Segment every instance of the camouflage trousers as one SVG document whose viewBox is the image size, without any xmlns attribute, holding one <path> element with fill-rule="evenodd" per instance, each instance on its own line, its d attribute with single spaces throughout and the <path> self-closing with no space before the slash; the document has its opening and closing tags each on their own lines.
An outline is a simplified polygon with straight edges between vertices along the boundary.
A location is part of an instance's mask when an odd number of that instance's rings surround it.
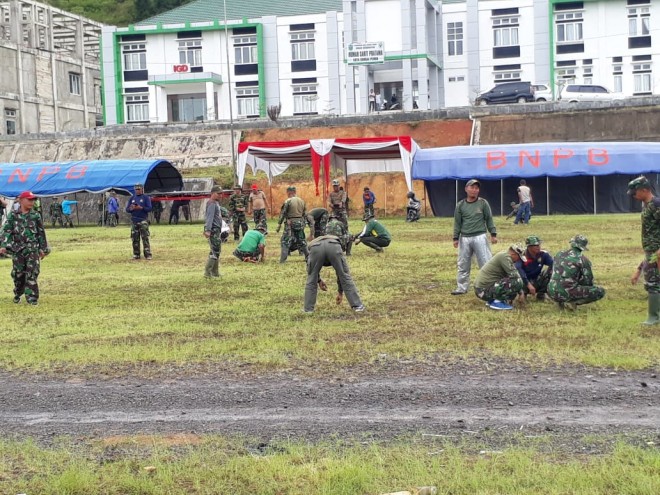
<svg viewBox="0 0 660 495">
<path fill-rule="evenodd" d="M 136 222 L 132 223 L 131 230 L 131 235 L 133 251 L 133 257 L 140 257 L 140 239 L 142 240 L 144 255 L 146 257 L 151 257 L 149 223 L 146 221 Z"/>
<path fill-rule="evenodd" d="M 253 219 L 255 224 L 255 228 L 259 227 L 261 225 L 266 225 L 267 223 L 266 213 L 266 209 L 256 209 L 254 210 L 253 211 Z"/>
<path fill-rule="evenodd" d="M 548 294 L 553 301 L 560 303 L 574 303 L 578 305 L 588 304 L 599 300 L 603 298 L 605 294 L 605 289 L 598 286 L 583 286 L 565 287 L 555 281 L 551 280 L 548 286 Z"/>
<path fill-rule="evenodd" d="M 18 253 L 14 253 L 12 257 L 13 265 L 11 274 L 14 284 L 14 293 L 15 297 L 19 297 L 25 294 L 26 298 L 29 302 L 36 302 L 39 297 L 39 290 L 37 281 L 40 271 L 40 259 L 38 251 L 30 250 L 24 250 Z"/>
<path fill-rule="evenodd" d="M 308 249 L 304 229 L 305 223 L 303 219 L 293 219 L 286 222 L 284 232 L 281 238 L 281 253 L 280 262 L 283 263 L 287 258 L 290 252 L 298 250 L 307 258 L 308 256 Z"/>
<path fill-rule="evenodd" d="M 368 205 L 364 205 L 364 214 L 369 214 L 373 215 L 375 214 L 374 209 L 374 205 L 372 204 Z"/>
<path fill-rule="evenodd" d="M 221 246 L 222 242 L 221 237 L 221 229 L 217 228 L 212 230 L 209 238 L 208 239 L 210 250 L 209 254 L 209 258 L 216 260 L 220 258 Z"/>
<path fill-rule="evenodd" d="M 71 216 L 67 214 L 63 214 L 64 220 L 63 219 L 64 227 L 68 227 L 66 226 L 73 228 L 74 226 L 73 222 L 72 221 Z"/>
<path fill-rule="evenodd" d="M 245 212 L 235 212 L 232 216 L 232 220 L 234 235 L 234 240 L 238 240 L 240 236 L 239 235 L 239 226 L 241 229 L 244 236 L 248 229 Z"/>
<path fill-rule="evenodd" d="M 537 296 L 538 295 L 547 293 L 547 289 L 551 276 L 551 269 L 547 269 L 542 271 L 536 279 L 529 280 L 532 284 L 536 291 Z M 530 292 L 527 286 L 524 286 L 523 289 L 526 295 Z"/>
<path fill-rule="evenodd" d="M 53 227 L 55 227 L 56 223 L 59 223 L 60 227 L 61 227 L 65 226 L 63 224 L 62 216 L 58 214 L 56 214 L 51 216 L 51 222 Z"/>
<path fill-rule="evenodd" d="M 645 256 L 645 261 L 642 266 L 644 278 L 644 282 L 645 290 L 649 293 L 660 293 L 660 271 L 657 262 L 650 262 L 650 258 L 655 254 L 653 253 L 647 253 Z"/>
<path fill-rule="evenodd" d="M 511 302 L 523 289 L 523 283 L 521 277 L 504 277 L 490 287 L 484 288 L 475 287 L 475 293 L 477 297 L 487 302 L 490 302 L 496 299 L 505 302 Z"/>
</svg>

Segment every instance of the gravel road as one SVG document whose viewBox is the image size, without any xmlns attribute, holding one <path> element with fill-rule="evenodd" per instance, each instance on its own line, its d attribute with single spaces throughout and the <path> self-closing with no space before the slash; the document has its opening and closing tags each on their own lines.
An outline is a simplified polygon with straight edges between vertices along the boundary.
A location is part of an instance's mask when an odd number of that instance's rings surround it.
<svg viewBox="0 0 660 495">
<path fill-rule="evenodd" d="M 57 379 L 20 375 L 0 374 L 0 435 L 17 439 L 29 437 L 46 442 L 56 436 L 103 437 L 140 434 L 243 434 L 267 441 L 280 438 L 316 440 L 332 435 L 347 438 L 362 436 L 385 439 L 411 433 L 452 438 L 459 438 L 472 435 L 494 444 L 513 433 L 574 438 L 587 434 L 628 435 L 642 439 L 649 445 L 660 445 L 660 381 L 654 371 L 624 372 L 577 370 L 557 370 L 541 372 L 519 368 L 495 372 L 458 368 L 440 368 L 416 373 L 394 373 L 376 376 L 343 374 L 320 379 L 282 374 L 244 378 L 224 378 L 208 374 L 193 377 L 157 379 Z"/>
</svg>

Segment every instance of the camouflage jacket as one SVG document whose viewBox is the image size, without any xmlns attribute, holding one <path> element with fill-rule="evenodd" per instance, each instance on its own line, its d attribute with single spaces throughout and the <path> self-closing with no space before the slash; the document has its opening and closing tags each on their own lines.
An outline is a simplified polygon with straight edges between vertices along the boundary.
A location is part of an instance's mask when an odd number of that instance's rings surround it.
<svg viewBox="0 0 660 495">
<path fill-rule="evenodd" d="M 32 210 L 26 213 L 14 212 L 10 212 L 3 227 L 0 243 L 0 247 L 6 248 L 9 252 L 18 253 L 24 251 L 35 252 L 42 251 L 45 253 L 49 253 L 44 227 L 39 213 Z"/>
<path fill-rule="evenodd" d="M 558 252 L 554 259 L 551 281 L 556 283 L 567 289 L 573 288 L 579 286 L 593 286 L 593 276 L 591 262 L 579 249 L 572 248 L 567 250 Z"/>
<path fill-rule="evenodd" d="M 62 207 L 61 203 L 57 202 L 52 202 L 49 208 L 49 212 L 51 216 L 61 216 L 62 214 Z"/>
<path fill-rule="evenodd" d="M 233 213 L 239 212 L 239 209 L 242 209 L 241 212 L 245 212 L 248 207 L 249 199 L 247 195 L 239 194 L 231 194 L 229 201 L 229 210 Z"/>
<path fill-rule="evenodd" d="M 660 198 L 653 198 L 649 203 L 644 205 L 641 215 L 642 233 L 642 245 L 645 252 L 651 255 L 660 249 Z"/>
<path fill-rule="evenodd" d="M 294 197 L 289 198 L 283 203 L 278 221 L 278 224 L 281 225 L 285 220 L 293 218 L 301 218 L 307 221 L 306 207 L 305 203 L 302 199 L 297 196 L 292 196 Z"/>
<path fill-rule="evenodd" d="M 338 237 L 342 246 L 342 250 L 346 251 L 347 244 L 350 240 L 349 235 L 343 223 L 338 219 L 333 217 L 326 223 L 324 235 L 332 235 Z"/>
</svg>

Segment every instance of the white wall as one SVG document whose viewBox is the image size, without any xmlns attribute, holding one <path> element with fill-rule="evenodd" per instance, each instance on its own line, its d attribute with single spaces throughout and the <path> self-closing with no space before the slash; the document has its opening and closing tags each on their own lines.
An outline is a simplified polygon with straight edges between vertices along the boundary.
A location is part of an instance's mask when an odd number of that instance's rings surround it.
<svg viewBox="0 0 660 495">
<path fill-rule="evenodd" d="M 357 41 L 366 42 L 371 42 L 384 41 L 385 52 L 398 52 L 403 50 L 401 8 L 399 0 L 369 0 L 365 2 L 366 34 L 366 39 Z"/>
</svg>

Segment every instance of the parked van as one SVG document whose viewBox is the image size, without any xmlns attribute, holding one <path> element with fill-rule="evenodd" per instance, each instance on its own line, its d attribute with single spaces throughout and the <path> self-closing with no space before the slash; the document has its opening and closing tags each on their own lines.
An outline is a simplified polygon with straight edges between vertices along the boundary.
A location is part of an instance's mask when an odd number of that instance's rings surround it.
<svg viewBox="0 0 660 495">
<path fill-rule="evenodd" d="M 568 84 L 561 89 L 560 96 L 560 100 L 571 102 L 571 103 L 583 101 L 608 101 L 625 99 L 625 96 L 621 93 L 615 93 L 600 85 L 580 84 Z"/>
<path fill-rule="evenodd" d="M 539 102 L 553 101 L 554 99 L 553 95 L 552 90 L 549 85 L 545 84 L 533 84 L 532 86 L 534 90 L 534 101 Z"/>
<path fill-rule="evenodd" d="M 504 103 L 522 103 L 534 101 L 534 90 L 530 82 L 505 82 L 497 85 L 490 90 L 480 94 L 474 102 L 478 105 L 482 105 Z"/>
</svg>

